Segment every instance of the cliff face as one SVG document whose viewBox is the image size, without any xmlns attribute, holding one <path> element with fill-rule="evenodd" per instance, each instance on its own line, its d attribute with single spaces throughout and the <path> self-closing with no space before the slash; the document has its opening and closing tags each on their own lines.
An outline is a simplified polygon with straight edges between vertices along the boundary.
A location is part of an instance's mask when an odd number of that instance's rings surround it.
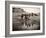
<svg viewBox="0 0 46 38">
<path fill-rule="evenodd" d="M 40 25 L 40 13 L 25 13 L 27 12 L 23 10 L 25 9 L 17 8 L 13 8 L 13 12 L 12 10 L 13 14 L 12 12 L 13 16 L 12 14 L 13 20 L 13 30 L 21 30 L 30 29 L 31 30 L 38 29 Z"/>
<path fill-rule="evenodd" d="M 23 9 L 19 8 L 13 8 L 13 12 L 12 10 L 13 14 L 13 23 L 16 23 L 20 21 L 21 17 L 21 16 L 25 11 Z"/>
<path fill-rule="evenodd" d="M 19 13 L 24 12 L 24 10 L 20 8 L 13 8 L 13 13 L 17 12 L 17 13 L 21 12 Z"/>
</svg>

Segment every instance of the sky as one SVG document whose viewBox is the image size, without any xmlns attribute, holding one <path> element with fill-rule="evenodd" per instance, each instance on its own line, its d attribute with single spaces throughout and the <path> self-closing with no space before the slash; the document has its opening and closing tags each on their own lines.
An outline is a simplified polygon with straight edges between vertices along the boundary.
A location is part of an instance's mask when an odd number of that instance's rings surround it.
<svg viewBox="0 0 46 38">
<path fill-rule="evenodd" d="M 32 7 L 28 7 L 24 8 L 21 8 L 25 10 L 23 11 L 26 11 L 28 13 L 39 13 L 40 12 L 40 8 Z"/>
</svg>

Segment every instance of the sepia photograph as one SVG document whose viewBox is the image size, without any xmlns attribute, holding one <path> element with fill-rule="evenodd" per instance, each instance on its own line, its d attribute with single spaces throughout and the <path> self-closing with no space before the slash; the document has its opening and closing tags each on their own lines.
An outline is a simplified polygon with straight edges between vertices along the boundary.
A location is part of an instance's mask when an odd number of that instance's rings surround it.
<svg viewBox="0 0 46 38">
<path fill-rule="evenodd" d="M 40 30 L 40 8 L 32 7 L 24 7 L 20 8 L 16 7 L 13 7 L 12 10 L 12 31 L 16 31 L 29 30 Z"/>
</svg>

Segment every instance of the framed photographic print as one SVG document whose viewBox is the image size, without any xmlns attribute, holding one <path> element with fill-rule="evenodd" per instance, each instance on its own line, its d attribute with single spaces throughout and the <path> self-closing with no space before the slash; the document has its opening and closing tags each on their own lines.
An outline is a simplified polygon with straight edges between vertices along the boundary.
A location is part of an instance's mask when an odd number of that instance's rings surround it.
<svg viewBox="0 0 46 38">
<path fill-rule="evenodd" d="M 43 35 L 44 33 L 44 14 L 45 16 L 44 11 L 44 3 L 40 3 L 30 2 L 26 2 L 20 1 L 22 2 L 18 1 L 20 2 L 16 1 L 5 1 L 5 32 L 6 30 L 5 35 L 6 37 L 10 37 L 21 36 L 27 36 L 31 35 L 29 36 L 34 35 Z"/>
</svg>

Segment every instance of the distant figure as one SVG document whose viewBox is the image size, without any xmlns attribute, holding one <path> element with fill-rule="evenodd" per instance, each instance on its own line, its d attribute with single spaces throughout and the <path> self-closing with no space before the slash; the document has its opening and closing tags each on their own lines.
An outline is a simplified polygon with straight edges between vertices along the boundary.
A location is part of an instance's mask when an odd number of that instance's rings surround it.
<svg viewBox="0 0 46 38">
<path fill-rule="evenodd" d="M 23 13 L 21 16 L 21 19 L 23 19 Z"/>
<path fill-rule="evenodd" d="M 33 17 L 33 12 L 32 15 Z"/>
</svg>

